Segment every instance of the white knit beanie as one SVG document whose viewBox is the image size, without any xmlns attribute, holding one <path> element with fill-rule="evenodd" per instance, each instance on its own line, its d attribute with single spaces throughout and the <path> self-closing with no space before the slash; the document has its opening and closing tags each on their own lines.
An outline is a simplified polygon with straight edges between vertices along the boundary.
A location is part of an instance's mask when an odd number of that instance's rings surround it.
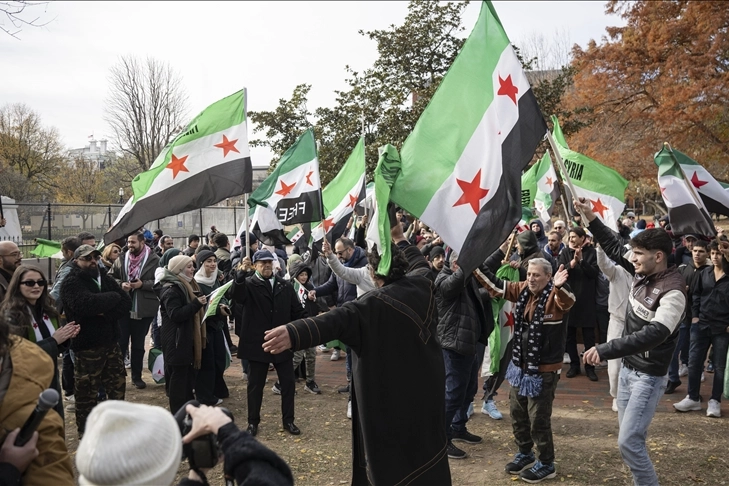
<svg viewBox="0 0 729 486">
<path fill-rule="evenodd" d="M 115 400 L 109 400 L 101 403 L 94 408 L 87 419 L 86 431 L 78 447 L 76 457 L 76 465 L 80 475 L 79 485 L 170 485 L 174 480 L 181 462 L 182 443 L 179 427 L 172 414 L 161 407 Z"/>
<path fill-rule="evenodd" d="M 192 261 L 191 257 L 184 255 L 177 255 L 169 260 L 167 267 L 168 270 L 175 275 L 180 275 L 187 265 Z"/>
</svg>

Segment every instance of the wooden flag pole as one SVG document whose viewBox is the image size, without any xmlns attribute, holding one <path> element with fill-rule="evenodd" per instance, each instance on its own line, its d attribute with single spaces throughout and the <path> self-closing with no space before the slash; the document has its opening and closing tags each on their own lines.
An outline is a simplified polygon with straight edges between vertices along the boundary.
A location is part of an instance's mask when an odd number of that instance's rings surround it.
<svg viewBox="0 0 729 486">
<path fill-rule="evenodd" d="M 513 231 L 511 236 L 509 242 L 508 248 L 504 258 L 501 263 L 504 264 L 509 263 L 510 259 L 510 255 L 514 246 L 516 237 L 517 235 L 517 231 Z"/>
<path fill-rule="evenodd" d="M 574 198 L 578 197 L 577 193 L 567 171 L 560 153 L 557 147 L 556 141 L 554 139 L 550 131 L 547 131 L 547 137 L 553 152 L 558 165 L 559 170 L 562 172 L 563 177 L 563 181 L 566 182 Z M 586 218 L 582 211 L 576 208 L 582 219 L 583 225 L 586 225 Z"/>
<path fill-rule="evenodd" d="M 245 243 L 246 245 L 245 256 L 250 259 L 251 258 L 250 251 L 250 244 L 249 219 L 248 196 L 247 192 L 244 196 L 244 213 Z"/>
</svg>

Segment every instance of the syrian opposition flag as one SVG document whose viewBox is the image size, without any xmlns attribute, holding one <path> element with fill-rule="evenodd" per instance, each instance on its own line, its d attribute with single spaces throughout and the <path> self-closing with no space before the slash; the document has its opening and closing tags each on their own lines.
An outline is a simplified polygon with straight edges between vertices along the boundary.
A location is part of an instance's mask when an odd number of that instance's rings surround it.
<svg viewBox="0 0 729 486">
<path fill-rule="evenodd" d="M 360 137 L 359 141 L 338 174 L 322 191 L 322 199 L 326 216 L 321 223 L 313 228 L 311 232 L 312 240 L 316 242 L 321 240 L 327 235 L 331 235 L 331 241 L 336 240 L 346 232 L 346 226 L 352 214 L 357 212 L 363 214 L 363 208 L 357 205 L 365 199 L 365 155 L 364 138 Z"/>
<path fill-rule="evenodd" d="M 520 218 L 521 198 L 520 178 L 522 171 L 531 160 L 538 144 L 547 132 L 547 127 L 519 61 L 490 2 L 483 2 L 478 21 L 401 150 L 402 170 L 392 189 L 392 200 L 436 230 L 446 243 L 460 253 L 459 264 L 468 274 L 506 239 Z"/>
<path fill-rule="evenodd" d="M 250 192 L 252 187 L 252 169 L 247 136 L 246 93 L 244 89 L 209 106 L 190 122 L 186 130 L 175 138 L 159 155 L 149 170 L 136 176 L 132 183 L 133 195 L 128 201 L 109 230 L 104 236 L 105 243 L 109 243 L 133 233 L 151 221 L 217 203 L 227 198 Z"/>
<path fill-rule="evenodd" d="M 575 188 L 575 197 L 584 197 L 591 202 L 593 212 L 610 228 L 617 232 L 617 222 L 625 208 L 624 193 L 628 183 L 619 173 L 582 154 L 569 149 L 556 116 L 552 116 L 553 127 L 553 136 L 560 154 L 564 162 L 567 173 L 561 176 L 570 179 Z"/>
<path fill-rule="evenodd" d="M 61 243 L 56 241 L 48 240 L 40 238 L 36 238 L 35 241 L 37 245 L 30 253 L 36 256 L 41 258 L 46 257 L 57 259 L 62 259 L 63 255 L 61 249 Z"/>
<path fill-rule="evenodd" d="M 535 207 L 541 221 L 546 224 L 551 220 L 551 213 L 555 203 L 559 198 L 560 194 L 557 176 L 548 151 L 547 150 L 542 158 L 527 171 L 522 177 L 522 207 Z"/>
<path fill-rule="evenodd" d="M 233 283 L 233 280 L 230 281 L 214 290 L 208 297 L 208 302 L 202 322 L 204 322 L 210 317 L 217 315 L 219 306 L 226 293 Z"/>
<path fill-rule="evenodd" d="M 681 168 L 679 160 L 688 159 L 685 155 L 664 146 L 661 151 L 655 154 L 654 160 L 658 167 L 658 182 L 662 196 L 668 210 L 672 233 L 678 235 L 691 234 L 712 237 L 716 235 L 715 227 L 702 200 L 690 187 L 691 181 L 687 180 Z"/>
<path fill-rule="evenodd" d="M 497 299 L 492 299 L 492 309 L 495 326 L 494 330 L 488 338 L 488 345 L 489 351 L 488 358 L 489 364 L 488 369 L 490 375 L 495 375 L 499 373 L 500 369 L 500 362 L 504 355 L 509 342 L 513 339 L 514 331 L 514 320 L 513 311 L 516 306 L 511 302 L 501 298 Z M 495 275 L 501 280 L 519 282 L 519 273 L 518 269 L 512 268 L 508 263 L 501 266 Z"/>
<path fill-rule="evenodd" d="M 374 211 L 370 223 L 367 228 L 366 239 L 370 251 L 377 250 L 381 258 L 377 271 L 377 275 L 388 276 L 391 264 L 391 221 L 388 209 L 388 204 L 391 198 L 391 191 L 394 183 L 401 169 L 401 161 L 396 149 L 390 144 L 378 148 L 379 156 L 378 164 L 374 172 Z"/>
<path fill-rule="evenodd" d="M 702 166 L 689 157 L 677 150 L 673 149 L 672 152 L 684 173 L 698 193 L 708 213 L 714 213 L 729 216 L 729 192 L 726 185 L 719 182 Z M 671 219 L 671 225 L 673 229 L 673 222 Z"/>
<path fill-rule="evenodd" d="M 308 128 L 283 155 L 272 173 L 263 182 L 249 198 L 249 203 L 255 209 L 250 228 L 263 243 L 269 245 L 290 244 L 284 231 L 284 226 L 299 223 L 306 223 L 322 220 L 322 195 L 316 146 L 313 130 Z"/>
</svg>

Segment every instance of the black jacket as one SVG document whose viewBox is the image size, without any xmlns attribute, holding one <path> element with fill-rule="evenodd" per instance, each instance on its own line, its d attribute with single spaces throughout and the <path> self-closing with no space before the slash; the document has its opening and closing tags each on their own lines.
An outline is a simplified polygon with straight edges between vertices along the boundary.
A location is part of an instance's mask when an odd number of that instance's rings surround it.
<svg viewBox="0 0 729 486">
<path fill-rule="evenodd" d="M 322 285 L 314 288 L 318 296 L 324 296 L 336 293 L 336 305 L 340 306 L 347 302 L 357 299 L 357 289 L 355 285 L 347 282 L 332 272 L 327 282 Z M 355 247 L 354 253 L 350 260 L 344 263 L 345 266 L 351 268 L 360 268 L 367 265 L 367 259 L 366 252 L 359 247 Z"/>
<path fill-rule="evenodd" d="M 292 352 L 288 350 L 282 353 L 274 355 L 263 351 L 264 332 L 299 318 L 305 317 L 306 313 L 292 285 L 279 277 L 274 275 L 273 289 L 270 282 L 262 280 L 253 272 L 237 271 L 232 288 L 233 299 L 240 309 L 240 328 L 239 335 L 240 339 L 237 356 L 239 358 L 257 362 L 276 363 L 283 362 L 293 357 Z"/>
<path fill-rule="evenodd" d="M 494 326 L 491 304 L 491 299 L 480 292 L 480 286 L 471 274 L 465 276 L 461 268 L 454 272 L 447 266 L 444 266 L 435 281 L 435 294 L 438 312 L 437 335 L 442 348 L 456 352 L 462 355 L 470 356 L 475 355 L 478 342 L 486 344 Z"/>
<path fill-rule="evenodd" d="M 699 318 L 698 326 L 702 330 L 710 327 L 712 335 L 714 335 L 726 333 L 729 325 L 729 275 L 725 274 L 717 281 L 714 275 L 714 266 L 707 266 L 700 271 L 692 297 L 692 315 Z"/>
<path fill-rule="evenodd" d="M 160 282 L 154 285 L 154 289 L 160 301 L 160 313 L 162 320 L 160 334 L 165 364 L 172 366 L 184 366 L 193 365 L 194 358 L 193 337 L 194 316 L 203 306 L 196 298 L 189 302 L 185 290 L 178 285 L 170 282 Z"/>
<path fill-rule="evenodd" d="M 120 333 L 118 324 L 118 320 L 129 315 L 131 307 L 131 299 L 115 280 L 108 275 L 105 269 L 99 269 L 101 278 L 101 287 L 99 287 L 96 280 L 73 263 L 61 286 L 60 293 L 63 302 L 67 322 L 75 321 L 80 327 L 79 333 L 71 342 L 71 350 L 79 351 L 102 346 L 110 346 L 118 342 Z"/>
<path fill-rule="evenodd" d="M 597 295 L 597 281 L 599 270 L 597 263 L 597 256 L 595 247 L 590 244 L 582 248 L 582 259 L 574 268 L 570 268 L 570 263 L 576 251 L 566 246 L 559 255 L 557 267 L 563 264 L 569 275 L 568 282 L 576 299 L 575 304 L 570 311 L 567 319 L 569 327 L 592 327 L 596 325 L 595 310 Z"/>
<path fill-rule="evenodd" d="M 678 326 L 683 318 L 685 306 L 685 283 L 679 272 L 674 267 L 647 277 L 637 276 L 632 285 L 626 312 L 625 325 L 622 337 L 596 346 L 600 359 L 610 359 L 623 358 L 623 363 L 631 368 L 653 376 L 666 376 L 675 347 L 678 333 Z M 588 227 L 609 258 L 618 263 L 627 261 L 622 256 L 625 250 L 622 243 L 597 217 Z"/>
<path fill-rule="evenodd" d="M 683 323 L 690 326 L 693 315 L 692 309 L 693 303 L 693 294 L 696 288 L 699 278 L 701 270 L 710 266 L 706 264 L 698 268 L 694 267 L 693 260 L 687 264 L 683 264 L 678 267 L 678 269 L 685 281 L 686 285 L 686 304 L 685 317 Z"/>
<path fill-rule="evenodd" d="M 309 277 L 312 275 L 312 269 L 302 261 L 300 261 L 292 264 L 289 270 L 291 277 L 291 284 L 296 288 L 295 282 L 299 282 L 295 279 L 304 271 L 308 271 Z M 303 302 L 303 306 L 306 312 L 306 316 L 313 317 L 319 314 L 320 308 L 316 301 L 305 298 Z M 304 286 L 307 291 L 315 289 L 314 288 L 309 279 Z"/>
<path fill-rule="evenodd" d="M 412 265 L 406 276 L 319 316 L 295 321 L 287 326 L 293 349 L 304 349 L 336 339 L 346 342 L 352 351 L 352 465 L 353 469 L 351 485 L 390 485 L 394 484 L 423 485 L 450 485 L 451 481 L 446 447 L 445 416 L 445 373 L 441 347 L 435 337 L 437 321 L 433 282 L 425 276 L 429 271 L 427 263 L 415 246 L 413 251 L 404 251 Z M 392 399 L 403 396 L 419 396 L 419 405 L 415 410 L 404 400 Z M 419 257 L 417 265 L 409 257 Z"/>
</svg>

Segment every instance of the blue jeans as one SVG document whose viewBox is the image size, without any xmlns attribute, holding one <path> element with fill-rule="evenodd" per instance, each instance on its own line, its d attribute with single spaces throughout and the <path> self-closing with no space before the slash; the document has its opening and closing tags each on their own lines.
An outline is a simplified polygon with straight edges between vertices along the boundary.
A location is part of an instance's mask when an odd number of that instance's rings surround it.
<svg viewBox="0 0 729 486">
<path fill-rule="evenodd" d="M 618 446 L 624 462 L 631 469 L 635 486 L 658 486 L 658 479 L 646 447 L 647 430 L 656 411 L 657 405 L 665 390 L 667 383 L 667 376 L 654 376 L 641 372 L 635 371 L 624 366 L 620 370 L 617 401 L 619 427 Z"/>
<path fill-rule="evenodd" d="M 707 352 L 710 345 L 714 347 L 714 363 L 715 371 L 713 377 L 713 382 L 711 395 L 711 399 L 721 401 L 721 395 L 723 391 L 727 352 L 729 344 L 729 333 L 712 334 L 710 327 L 701 328 L 698 324 L 691 325 L 691 340 L 689 356 L 689 368 L 688 395 L 691 400 L 699 400 L 699 395 L 701 383 L 701 374 L 703 370 Z"/>
<path fill-rule="evenodd" d="M 687 366 L 689 361 L 690 329 L 690 325 L 683 323 L 680 326 L 677 344 L 669 366 L 668 372 L 669 382 L 676 382 L 680 381 L 679 372 L 679 354 L 680 356 L 680 361 Z"/>
<path fill-rule="evenodd" d="M 476 355 L 465 356 L 450 350 L 442 349 L 446 374 L 445 405 L 445 422 L 448 441 L 452 439 L 453 431 L 461 431 L 465 430 L 468 419 L 467 411 L 477 391 L 478 385 L 478 370 L 479 366 Z"/>
</svg>

